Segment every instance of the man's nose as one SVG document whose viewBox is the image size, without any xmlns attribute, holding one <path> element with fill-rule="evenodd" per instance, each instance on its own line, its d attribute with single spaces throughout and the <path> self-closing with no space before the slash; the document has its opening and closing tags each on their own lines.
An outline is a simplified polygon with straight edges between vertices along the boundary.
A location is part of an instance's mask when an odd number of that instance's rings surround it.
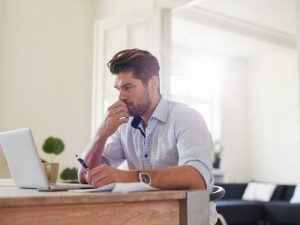
<svg viewBox="0 0 300 225">
<path fill-rule="evenodd" d="M 119 100 L 126 100 L 127 98 L 126 93 L 124 91 L 120 90 L 119 93 Z"/>
</svg>

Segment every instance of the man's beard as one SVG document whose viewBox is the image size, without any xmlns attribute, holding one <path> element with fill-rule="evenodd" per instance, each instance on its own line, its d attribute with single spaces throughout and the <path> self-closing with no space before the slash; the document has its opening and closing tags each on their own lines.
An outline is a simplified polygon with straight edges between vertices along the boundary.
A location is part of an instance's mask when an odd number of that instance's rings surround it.
<svg viewBox="0 0 300 225">
<path fill-rule="evenodd" d="M 146 93 L 140 98 L 138 99 L 142 100 L 135 105 L 133 103 L 125 101 L 126 104 L 128 109 L 129 115 L 134 117 L 139 116 L 141 116 L 146 113 L 149 109 L 151 104 L 150 99 L 148 93 Z"/>
</svg>

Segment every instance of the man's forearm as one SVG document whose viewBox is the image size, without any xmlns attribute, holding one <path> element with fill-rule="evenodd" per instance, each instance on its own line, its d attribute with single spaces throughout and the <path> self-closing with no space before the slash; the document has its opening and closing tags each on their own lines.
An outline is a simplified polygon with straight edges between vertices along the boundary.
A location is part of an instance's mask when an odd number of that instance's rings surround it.
<svg viewBox="0 0 300 225">
<path fill-rule="evenodd" d="M 206 189 L 206 184 L 203 177 L 194 167 L 187 165 L 182 166 L 178 166 L 170 167 L 164 169 L 158 170 L 144 170 L 142 171 L 150 174 L 152 182 L 151 181 L 151 186 L 156 187 L 162 189 Z M 128 171 L 122 170 L 106 165 L 102 165 L 94 168 L 89 171 L 85 179 L 83 172 L 82 175 L 82 183 L 88 182 L 96 187 L 100 187 L 107 184 L 112 183 L 118 183 L 139 182 L 139 174 L 140 170 L 132 170 Z"/>
<path fill-rule="evenodd" d="M 206 184 L 204 179 L 202 175 L 193 167 L 188 165 L 183 165 L 185 166 L 179 166 L 169 167 L 164 169 L 158 170 L 146 170 L 143 172 L 149 173 L 151 177 L 152 182 L 151 185 L 158 188 L 165 189 L 206 189 Z"/>
</svg>

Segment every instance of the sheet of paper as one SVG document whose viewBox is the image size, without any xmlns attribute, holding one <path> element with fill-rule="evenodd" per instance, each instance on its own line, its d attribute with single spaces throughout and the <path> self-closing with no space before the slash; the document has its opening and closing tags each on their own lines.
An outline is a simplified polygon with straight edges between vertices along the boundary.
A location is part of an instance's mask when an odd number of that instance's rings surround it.
<svg viewBox="0 0 300 225">
<path fill-rule="evenodd" d="M 160 190 L 144 183 L 140 182 L 136 182 L 134 183 L 116 183 L 116 185 L 113 190 L 113 192 L 121 192 L 125 193 L 130 192 L 136 192 L 149 191 Z"/>
<path fill-rule="evenodd" d="M 144 183 L 139 182 L 135 182 L 133 183 L 113 183 L 103 186 L 99 188 L 91 189 L 70 190 L 68 191 L 75 192 L 83 193 L 92 192 L 119 192 L 123 193 L 134 192 L 151 191 L 160 190 Z"/>
</svg>

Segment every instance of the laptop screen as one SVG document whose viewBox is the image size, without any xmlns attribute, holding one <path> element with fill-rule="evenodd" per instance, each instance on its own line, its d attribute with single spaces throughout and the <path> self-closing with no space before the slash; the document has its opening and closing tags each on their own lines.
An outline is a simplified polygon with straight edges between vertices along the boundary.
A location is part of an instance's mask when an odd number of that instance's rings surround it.
<svg viewBox="0 0 300 225">
<path fill-rule="evenodd" d="M 23 128 L 21 129 L 0 133 L 0 143 L 2 147 L 12 177 L 16 185 L 16 186 L 26 188 L 48 189 L 48 182 L 36 148 L 32 134 L 30 128 Z"/>
</svg>

